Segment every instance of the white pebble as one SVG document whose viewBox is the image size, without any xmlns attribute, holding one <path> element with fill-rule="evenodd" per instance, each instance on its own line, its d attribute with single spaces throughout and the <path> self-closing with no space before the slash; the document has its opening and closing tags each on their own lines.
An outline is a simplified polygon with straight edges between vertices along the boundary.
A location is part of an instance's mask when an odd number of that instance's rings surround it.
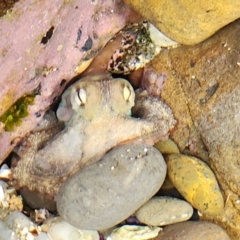
<svg viewBox="0 0 240 240">
<path fill-rule="evenodd" d="M 97 231 L 79 230 L 81 229 L 76 228 L 60 218 L 55 218 L 54 222 L 50 223 L 51 224 L 47 232 L 50 238 L 50 239 L 55 240 L 69 239 L 74 240 L 99 240 L 99 235 Z"/>
<path fill-rule="evenodd" d="M 144 240 L 151 239 L 157 236 L 159 232 L 161 229 L 162 228 L 158 227 L 151 228 L 147 226 L 128 225 L 125 225 L 119 228 L 115 229 L 114 229 L 110 236 L 106 239 L 109 240 L 125 240 L 129 239 L 134 240 Z"/>
</svg>

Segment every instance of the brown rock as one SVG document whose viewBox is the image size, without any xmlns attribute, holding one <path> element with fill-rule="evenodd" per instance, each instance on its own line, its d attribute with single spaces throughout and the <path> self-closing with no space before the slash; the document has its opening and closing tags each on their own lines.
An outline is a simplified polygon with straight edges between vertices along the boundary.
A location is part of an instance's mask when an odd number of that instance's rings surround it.
<svg viewBox="0 0 240 240">
<path fill-rule="evenodd" d="M 188 2 L 187 0 L 175 1 L 171 1 L 165 0 L 161 1 L 151 0 L 147 1 L 147 7 L 146 5 L 146 1 L 142 0 L 124 0 L 129 4 L 146 19 L 153 23 L 156 27 L 173 40 L 183 44 L 189 45 L 198 43 L 206 39 L 218 30 L 229 23 L 240 17 L 240 2 L 237 0 L 225 1 L 227 0 L 214 1 L 202 0 Z"/>
<path fill-rule="evenodd" d="M 152 240 L 163 240 L 161 239 L 168 240 L 230 240 L 230 239 L 226 232 L 220 227 L 212 223 L 208 222 L 200 221 L 196 222 L 188 221 L 189 222 L 185 222 L 179 223 L 165 227 L 164 230 L 159 233 L 158 237 L 157 237 Z"/>
<path fill-rule="evenodd" d="M 211 38 L 204 42 L 192 47 L 182 47 L 163 52 L 149 65 L 159 72 L 167 75 L 167 79 L 161 95 L 164 100 L 170 105 L 177 120 L 178 124 L 171 137 L 176 142 L 180 149 L 180 151 L 199 158 L 207 162 L 217 177 L 220 186 L 223 191 L 225 200 L 225 209 L 218 217 L 214 217 L 203 215 L 203 218 L 216 222 L 227 230 L 232 239 L 240 239 L 240 217 L 238 213 L 240 209 L 240 173 L 239 166 L 240 144 L 239 111 L 240 113 L 240 86 L 239 82 L 240 70 L 240 47 L 239 43 L 240 33 L 240 21 L 237 21 L 232 24 L 224 28 Z"/>
</svg>

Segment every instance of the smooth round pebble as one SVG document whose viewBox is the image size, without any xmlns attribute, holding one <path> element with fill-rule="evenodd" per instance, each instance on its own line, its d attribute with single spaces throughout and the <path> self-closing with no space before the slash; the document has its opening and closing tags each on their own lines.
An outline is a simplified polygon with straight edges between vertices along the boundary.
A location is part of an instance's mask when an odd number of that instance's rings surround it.
<svg viewBox="0 0 240 240">
<path fill-rule="evenodd" d="M 15 236 L 13 235 L 13 231 L 8 228 L 5 223 L 0 220 L 0 239 L 3 240 L 9 240 L 9 239 L 13 240 L 17 240 L 17 236 Z"/>
<path fill-rule="evenodd" d="M 167 140 L 162 140 L 154 144 L 154 148 L 155 147 L 163 154 L 169 154 L 180 153 L 179 149 L 177 145 L 174 141 L 170 139 L 165 139 Z"/>
<path fill-rule="evenodd" d="M 90 231 L 78 229 L 68 223 L 60 218 L 55 218 L 48 230 L 47 232 L 49 236 L 50 236 L 52 240 L 70 239 L 73 240 L 88 240 L 86 239 L 93 240 L 99 240 L 99 235 L 97 231 Z"/>
<path fill-rule="evenodd" d="M 171 224 L 188 220 L 192 216 L 193 212 L 193 209 L 191 205 L 185 201 L 176 198 L 168 197 L 164 197 L 155 197 L 151 199 L 136 211 L 136 216 L 139 221 L 146 224 L 146 225 L 155 226 L 162 226 Z"/>
<path fill-rule="evenodd" d="M 71 224 L 81 229 L 86 229 L 101 230 L 109 228 L 124 220 L 134 212 L 154 195 L 160 188 L 166 176 L 166 164 L 160 152 L 153 147 L 144 144 L 136 143 L 119 146 L 108 152 L 101 161 L 88 166 L 79 171 L 69 178 L 61 187 L 57 196 L 57 208 L 61 217 Z"/>
<path fill-rule="evenodd" d="M 215 176 L 211 169 L 209 168 L 207 164 L 197 158 L 184 155 L 180 154 L 172 154 L 166 157 L 168 169 L 168 175 L 170 179 L 173 184 L 184 198 L 194 207 L 199 210 L 203 214 L 212 215 L 216 215 L 220 213 L 223 209 L 224 205 L 224 200 Z"/>
<path fill-rule="evenodd" d="M 21 212 L 17 211 L 12 211 L 4 220 L 4 222 L 10 229 L 15 230 L 17 228 L 21 228 L 21 229 L 25 228 L 29 228 L 37 225 L 30 220 L 30 219 Z"/>
<path fill-rule="evenodd" d="M 50 198 L 45 194 L 35 191 L 31 191 L 26 188 L 21 188 L 20 191 L 20 193 L 24 200 L 31 208 L 36 209 L 44 208 L 50 211 L 56 211 L 56 204 L 53 198 Z"/>
<path fill-rule="evenodd" d="M 153 240 L 205 240 L 230 240 L 229 236 L 227 234 L 222 228 L 215 224 L 209 222 L 199 221 L 194 222 L 192 221 L 186 221 L 188 222 L 184 222 L 171 225 L 165 227 L 159 234 L 156 238 L 152 239 Z"/>
<path fill-rule="evenodd" d="M 48 234 L 44 232 L 40 232 L 34 239 L 35 240 L 50 240 Z M 59 240 L 61 240 L 60 238 Z"/>
</svg>

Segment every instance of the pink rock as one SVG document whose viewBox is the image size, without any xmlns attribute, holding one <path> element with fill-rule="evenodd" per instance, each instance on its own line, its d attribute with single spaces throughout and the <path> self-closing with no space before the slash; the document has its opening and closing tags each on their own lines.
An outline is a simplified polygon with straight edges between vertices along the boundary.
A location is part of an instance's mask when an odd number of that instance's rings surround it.
<svg viewBox="0 0 240 240">
<path fill-rule="evenodd" d="M 0 85 L 0 116 L 18 99 L 26 93 L 30 93 L 39 86 L 41 87 L 40 94 L 36 96 L 34 104 L 29 106 L 30 115 L 22 121 L 22 124 L 11 132 L 5 132 L 4 126 L 0 126 L 0 163 L 3 161 L 16 144 L 16 142 L 28 132 L 35 127 L 37 123 L 41 120 L 44 113 L 63 90 L 65 86 L 63 83 L 67 82 L 84 69 L 87 61 L 93 58 L 110 39 L 119 30 L 127 23 L 131 10 L 120 0 L 115 1 L 107 0 L 83 1 L 79 0 L 67 1 L 62 0 L 50 1 L 45 0 L 41 1 L 21 0 L 15 4 L 13 9 L 0 19 L 0 70 L 1 74 Z"/>
</svg>

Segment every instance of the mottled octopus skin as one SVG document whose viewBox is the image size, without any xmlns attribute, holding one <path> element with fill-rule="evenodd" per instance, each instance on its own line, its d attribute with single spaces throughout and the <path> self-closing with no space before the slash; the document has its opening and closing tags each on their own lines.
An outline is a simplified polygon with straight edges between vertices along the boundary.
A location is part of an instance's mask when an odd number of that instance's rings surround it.
<svg viewBox="0 0 240 240">
<path fill-rule="evenodd" d="M 175 126 L 175 120 L 169 107 L 158 99 L 147 94 L 146 91 L 137 91 L 135 100 L 135 93 L 130 83 L 123 79 L 114 79 L 107 75 L 96 75 L 83 78 L 75 83 L 66 90 L 62 97 L 62 101 L 57 112 L 61 119 L 65 118 L 64 113 L 69 114 L 65 123 L 65 128 L 58 133 L 49 134 L 51 127 L 46 128 L 46 132 L 42 129 L 29 134 L 24 140 L 22 144 L 20 158 L 16 168 L 13 169 L 13 176 L 17 183 L 17 187 L 27 187 L 31 190 L 36 190 L 40 192 L 55 195 L 58 191 L 60 185 L 70 176 L 83 167 L 93 163 L 101 159 L 104 154 L 115 146 L 131 141 L 144 141 L 152 144 L 156 141 L 167 137 L 169 132 Z M 131 116 L 131 108 L 133 113 L 138 119 Z M 83 102 L 79 105 L 79 96 Z"/>
</svg>

